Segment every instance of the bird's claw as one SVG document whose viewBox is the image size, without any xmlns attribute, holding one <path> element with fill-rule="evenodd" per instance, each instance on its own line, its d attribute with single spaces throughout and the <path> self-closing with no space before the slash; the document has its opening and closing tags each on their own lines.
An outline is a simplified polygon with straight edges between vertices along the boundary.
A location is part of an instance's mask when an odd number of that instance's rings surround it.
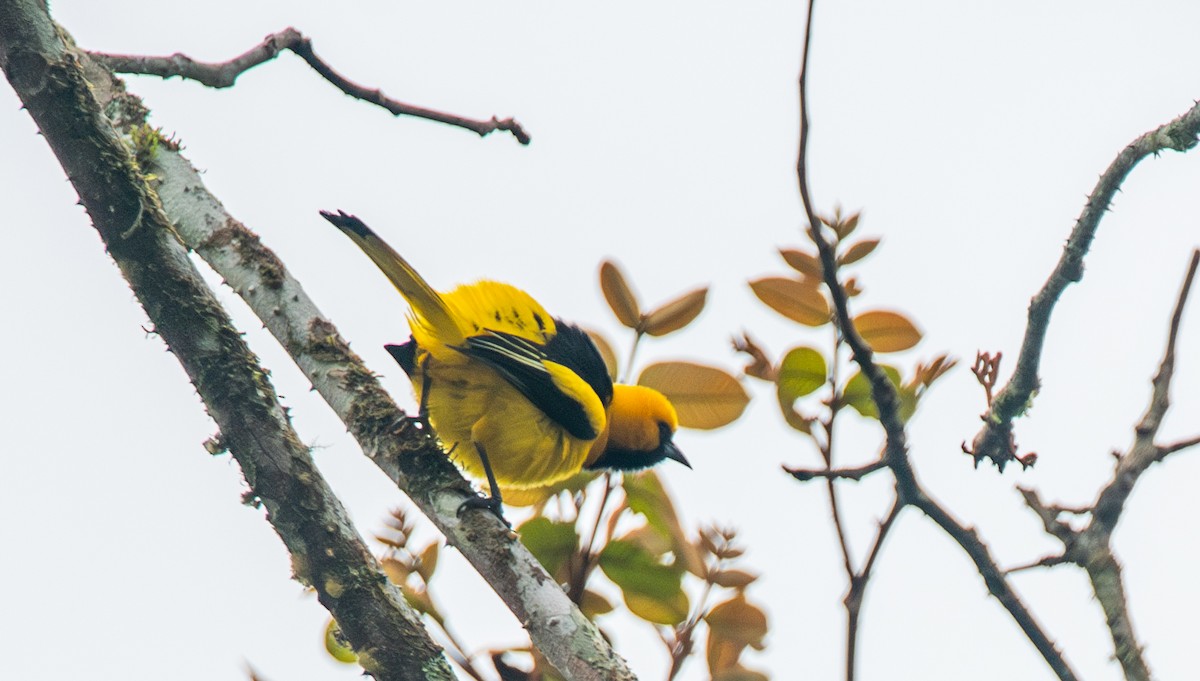
<svg viewBox="0 0 1200 681">
<path fill-rule="evenodd" d="M 484 496 L 480 495 L 471 497 L 462 502 L 457 511 L 460 517 L 465 510 L 474 509 L 481 509 L 490 511 L 493 514 L 507 527 L 511 530 L 512 526 L 503 514 L 502 503 L 499 498 L 492 496 Z"/>
</svg>

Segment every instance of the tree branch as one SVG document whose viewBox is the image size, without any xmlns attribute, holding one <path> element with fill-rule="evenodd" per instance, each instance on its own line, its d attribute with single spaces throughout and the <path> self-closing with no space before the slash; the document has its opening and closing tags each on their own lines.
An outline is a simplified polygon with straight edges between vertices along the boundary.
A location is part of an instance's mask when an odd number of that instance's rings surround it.
<svg viewBox="0 0 1200 681">
<path fill-rule="evenodd" d="M 483 137 L 498 130 L 510 132 L 523 146 L 531 142 L 530 136 L 514 118 L 478 120 L 408 104 L 387 97 L 378 89 L 371 89 L 354 83 L 337 72 L 313 51 L 311 40 L 291 26 L 281 31 L 268 35 L 263 42 L 237 57 L 224 62 L 201 62 L 181 53 L 165 56 L 126 55 L 88 52 L 91 57 L 114 72 L 157 76 L 164 78 L 179 77 L 196 81 L 213 88 L 225 88 L 233 86 L 240 75 L 248 70 L 276 58 L 283 50 L 291 51 L 301 58 L 321 76 L 346 94 L 384 108 L 396 116 L 408 115 L 467 129 Z"/>
<path fill-rule="evenodd" d="M 873 351 L 857 332 L 848 309 L 848 297 L 844 288 L 837 279 L 837 263 L 833 248 L 823 235 L 809 195 L 807 160 L 808 118 L 806 84 L 815 0 L 810 0 L 806 20 L 799 81 L 800 137 L 797 165 L 797 177 L 810 237 L 817 246 L 822 265 L 824 282 L 829 290 L 834 309 L 834 319 L 863 375 L 867 377 L 885 434 L 884 460 L 895 476 L 899 505 L 915 505 L 960 544 L 975 563 L 989 590 L 1002 604 L 1062 681 L 1073 681 L 1078 677 L 1011 587 L 1006 578 L 974 531 L 962 526 L 921 488 L 909 461 L 906 433 L 895 388 L 873 359 Z"/>
<path fill-rule="evenodd" d="M 0 0 L 0 66 L 65 170 L 107 248 L 163 340 L 182 365 L 221 431 L 221 439 L 238 462 L 250 489 L 246 502 L 266 508 L 267 518 L 291 553 L 296 578 L 314 589 L 360 657 L 362 667 L 379 680 L 454 679 L 446 661 L 396 587 L 388 581 L 292 427 L 264 371 L 194 267 L 129 150 L 107 122 L 75 55 L 68 51 L 42 4 L 33 0 Z"/>
<path fill-rule="evenodd" d="M 365 454 L 408 496 L 487 581 L 527 629 L 534 645 L 570 680 L 623 681 L 635 678 L 624 662 L 536 560 L 490 513 L 465 513 L 460 519 L 456 510 L 472 488 L 431 438 L 415 427 L 382 388 L 375 375 L 362 362 L 272 251 L 262 244 L 257 235 L 231 216 L 207 189 L 194 167 L 178 151 L 160 147 L 150 169 L 159 180 L 158 191 L 164 208 L 184 242 L 201 256 L 240 295 L 285 349 L 361 445 Z M 89 77 L 100 96 L 112 101 L 126 131 L 143 124 L 145 112 L 135 98 L 125 93 L 123 84 L 97 64 L 89 65 Z"/>
<path fill-rule="evenodd" d="M 1091 524 L 1087 530 L 1111 534 L 1140 475 L 1151 465 L 1160 459 L 1161 449 L 1154 441 L 1170 403 L 1170 385 L 1174 370 L 1176 341 L 1184 310 L 1200 261 L 1200 250 L 1194 250 L 1174 310 L 1170 324 L 1167 345 L 1158 370 L 1152 382 L 1152 395 L 1146 411 L 1135 429 L 1135 441 L 1129 452 L 1118 460 L 1113 480 L 1101 492 L 1094 506 Z"/>
<path fill-rule="evenodd" d="M 1172 121 L 1140 136 L 1120 152 L 1100 178 L 1068 238 L 1059 261 L 1041 290 L 1034 296 L 1029 307 L 1027 327 L 1015 370 L 1008 383 L 999 392 L 984 416 L 984 426 L 974 438 L 971 451 L 977 463 L 987 457 L 1002 471 L 1005 465 L 1015 458 L 1011 437 L 1012 421 L 1026 411 L 1034 394 L 1039 388 L 1038 370 L 1044 342 L 1053 308 L 1068 285 L 1082 279 L 1084 270 L 1083 262 L 1103 216 L 1108 211 L 1114 195 L 1127 176 L 1142 159 L 1168 149 L 1184 152 L 1195 146 L 1200 129 L 1200 102 Z"/>
</svg>

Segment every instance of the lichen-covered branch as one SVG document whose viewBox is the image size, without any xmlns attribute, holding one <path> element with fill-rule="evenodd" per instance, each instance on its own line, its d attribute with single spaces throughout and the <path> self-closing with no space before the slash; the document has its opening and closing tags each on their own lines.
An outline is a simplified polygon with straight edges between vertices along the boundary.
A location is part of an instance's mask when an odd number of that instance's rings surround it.
<svg viewBox="0 0 1200 681">
<path fill-rule="evenodd" d="M 75 55 L 68 50 L 42 4 L 34 0 L 0 0 L 0 66 L 65 170 L 107 248 L 155 327 L 182 365 L 221 431 L 221 441 L 238 461 L 251 491 L 246 500 L 266 509 L 268 519 L 289 550 L 297 578 L 313 587 L 357 652 L 365 669 L 377 678 L 410 681 L 454 678 L 446 661 L 394 584 L 388 581 L 291 426 L 264 371 L 197 272 L 132 155 L 105 118 Z"/>
<path fill-rule="evenodd" d="M 180 77 L 196 81 L 213 88 L 232 87 L 243 72 L 276 58 L 281 51 L 291 51 L 301 58 L 320 75 L 346 94 L 384 108 L 396 116 L 407 115 L 459 127 L 474 132 L 482 137 L 499 130 L 510 132 L 522 145 L 528 145 L 532 138 L 514 118 L 482 120 L 473 119 L 400 102 L 385 96 L 381 90 L 364 87 L 342 76 L 314 52 L 310 39 L 294 28 L 289 27 L 281 31 L 268 35 L 261 43 L 242 54 L 225 62 L 201 62 L 181 53 L 165 56 L 130 55 L 89 52 L 90 56 L 114 72 L 157 76 L 163 78 Z"/>
<path fill-rule="evenodd" d="M 627 681 L 635 678 L 627 666 L 530 553 L 489 513 L 456 513 L 471 488 L 433 440 L 415 428 L 349 346 L 272 251 L 262 244 L 256 234 L 230 215 L 206 187 L 194 167 L 177 151 L 160 147 L 149 168 L 158 179 L 157 190 L 165 210 L 184 242 L 198 253 L 242 297 L 291 356 L 376 465 L 406 493 L 480 573 L 526 627 L 535 646 L 569 679 L 592 681 Z M 144 111 L 137 99 L 125 93 L 123 84 L 97 64 L 90 65 L 88 74 L 100 96 L 110 103 L 125 132 L 143 125 Z"/>
<path fill-rule="evenodd" d="M 1041 290 L 1034 296 L 1029 307 L 1027 327 L 1013 376 L 996 396 L 984 416 L 984 426 L 974 438 L 970 449 L 977 463 L 987 457 L 1000 469 L 1015 458 L 1012 442 L 1012 421 L 1025 412 L 1040 386 L 1038 375 L 1041 355 L 1053 308 L 1069 284 L 1082 280 L 1084 260 L 1101 221 L 1115 194 L 1128 175 L 1141 160 L 1165 150 L 1186 151 L 1195 146 L 1200 129 L 1200 101 L 1181 116 L 1137 138 L 1119 153 L 1099 179 L 1072 230 L 1058 262 Z"/>
</svg>

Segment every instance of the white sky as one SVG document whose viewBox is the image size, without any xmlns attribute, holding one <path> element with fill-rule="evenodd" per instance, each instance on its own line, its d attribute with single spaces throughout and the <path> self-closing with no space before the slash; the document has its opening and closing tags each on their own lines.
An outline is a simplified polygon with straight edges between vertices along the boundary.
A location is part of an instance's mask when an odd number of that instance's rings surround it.
<svg viewBox="0 0 1200 681">
<path fill-rule="evenodd" d="M 349 77 L 413 103 L 479 117 L 515 115 L 534 135 L 532 147 L 388 114 L 339 94 L 290 54 L 244 76 L 233 90 L 213 91 L 177 80 L 129 79 L 164 128 L 179 135 L 212 191 L 274 249 L 404 405 L 411 403 L 405 380 L 381 347 L 406 335 L 399 299 L 362 255 L 317 216 L 317 209 L 346 209 L 371 223 L 440 287 L 486 275 L 525 287 L 557 314 L 620 334 L 599 293 L 595 269 L 605 256 L 620 259 L 648 303 L 711 282 L 710 307 L 688 332 L 643 347 L 640 361 L 684 357 L 737 368 L 727 338 L 747 328 L 775 353 L 827 337 L 789 324 L 758 304 L 743 282 L 784 268 L 775 247 L 802 244 L 793 170 L 801 6 L 781 2 L 433 3 L 207 2 L 172 18 L 159 2 L 58 0 L 54 16 L 88 49 L 226 59 L 290 24 L 314 38 L 316 50 Z M 52 155 L 8 87 L 0 87 L 0 175 L 8 238 L 0 257 L 5 369 L 0 582 L 5 588 L 0 678 L 240 679 L 245 660 L 273 680 L 355 679 L 356 670 L 330 662 L 319 644 L 326 613 L 291 580 L 285 550 L 258 511 L 240 506 L 241 474 L 228 457 L 210 458 L 199 445 L 214 430 L 175 359 L 141 329 L 147 319 L 107 256 Z M 861 233 L 884 236 L 884 246 L 859 269 L 867 290 L 858 306 L 903 308 L 928 334 L 902 364 L 947 351 L 969 362 L 978 348 L 1016 355 L 1028 299 L 1044 279 L 1098 174 L 1132 138 L 1182 113 L 1200 94 L 1194 36 L 1200 5 L 1193 2 L 860 2 L 821 3 L 812 63 L 812 185 L 817 203 L 866 210 Z M 961 366 L 929 395 L 910 431 L 914 462 L 928 489 L 984 535 L 1004 565 L 1036 559 L 1054 548 L 1012 488 L 1035 484 L 1049 500 L 1085 504 L 1111 473 L 1110 449 L 1127 447 L 1146 400 L 1188 251 L 1200 241 L 1200 156 L 1170 153 L 1135 170 L 1101 229 L 1083 281 L 1061 300 L 1047 344 L 1042 394 L 1017 431 L 1021 447 L 1041 455 L 1033 471 L 973 469 L 957 448 L 977 430 L 983 392 Z M 784 428 L 769 389 L 748 383 L 756 398 L 744 420 L 724 431 L 678 437 L 696 469 L 663 468 L 688 523 L 733 524 L 749 547 L 744 566 L 765 575 L 749 592 L 771 615 L 770 648 L 747 662 L 780 678 L 834 679 L 841 673 L 843 578 L 822 488 L 786 479 L 778 464 L 816 465 L 812 448 Z M 860 646 L 862 679 L 1049 679 L 1050 672 L 953 543 L 930 523 L 910 510 L 886 546 L 868 597 Z M 1144 477 L 1116 536 L 1139 630 L 1153 669 L 1166 679 L 1194 669 L 1194 613 L 1198 608 L 1196 454 L 1182 454 Z M 264 362 L 322 469 L 368 535 L 401 497 L 365 458 L 257 321 L 225 287 L 219 291 Z M 1014 583 L 1078 671 L 1088 679 L 1120 679 L 1100 611 L 1081 572 L 1063 568 L 1018 576 Z M 478 647 L 519 643 L 520 627 L 452 552 L 445 553 L 437 589 L 462 637 Z M 1200 316 L 1191 309 L 1184 325 L 1167 441 L 1200 431 Z M 642 679 L 662 679 L 666 659 L 649 628 L 611 618 L 602 622 Z M 860 560 L 890 483 L 881 476 L 844 492 Z M 842 462 L 872 458 L 880 434 L 848 415 Z M 699 659 L 683 675 L 706 679 Z"/>
</svg>

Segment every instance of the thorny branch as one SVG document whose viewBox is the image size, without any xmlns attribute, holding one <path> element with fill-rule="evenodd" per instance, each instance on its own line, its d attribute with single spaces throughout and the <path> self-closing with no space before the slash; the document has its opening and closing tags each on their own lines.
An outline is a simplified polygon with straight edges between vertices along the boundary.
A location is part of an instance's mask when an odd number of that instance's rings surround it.
<svg viewBox="0 0 1200 681">
<path fill-rule="evenodd" d="M 237 57 L 224 62 L 201 62 L 181 53 L 165 56 L 128 55 L 88 52 L 90 56 L 114 72 L 157 76 L 164 78 L 178 77 L 194 80 L 212 88 L 230 88 L 242 73 L 275 58 L 283 51 L 291 51 L 301 58 L 320 75 L 348 95 L 382 107 L 396 116 L 408 115 L 467 129 L 483 137 L 498 130 L 510 132 L 523 146 L 531 142 L 530 136 L 514 118 L 478 120 L 408 104 L 386 97 L 380 89 L 371 89 L 354 83 L 337 72 L 313 51 L 311 40 L 294 28 L 289 27 L 281 31 L 268 35 L 263 42 Z"/>
<path fill-rule="evenodd" d="M 783 467 L 784 471 L 799 481 L 804 482 L 817 478 L 838 479 L 849 479 L 857 482 L 868 475 L 879 470 L 886 468 L 887 464 L 882 459 L 863 466 L 837 469 L 823 468 L 810 469 L 802 468 Z"/>
<path fill-rule="evenodd" d="M 1013 375 L 996 396 L 983 417 L 985 425 L 974 438 L 970 450 L 977 463 L 987 457 L 1002 471 L 1007 463 L 1015 459 L 1015 447 L 1011 433 L 1013 420 L 1027 410 L 1034 395 L 1040 386 L 1038 374 L 1042 350 L 1053 308 L 1069 284 L 1080 281 L 1084 272 L 1084 260 L 1104 214 L 1108 210 L 1115 194 L 1127 176 L 1142 159 L 1165 150 L 1188 151 L 1196 145 L 1200 127 L 1200 102 L 1172 121 L 1140 136 L 1119 153 L 1099 179 L 1064 246 L 1060 259 L 1041 290 L 1034 296 L 1029 307 L 1027 328 Z"/>
<path fill-rule="evenodd" d="M 1133 628 L 1119 563 L 1112 549 L 1111 538 L 1127 501 L 1142 473 L 1171 452 L 1200 442 L 1200 437 L 1163 447 L 1154 442 L 1170 404 L 1170 385 L 1174 371 L 1175 351 L 1181 320 L 1200 260 L 1200 250 L 1194 250 L 1171 318 L 1166 349 L 1152 384 L 1152 394 L 1146 411 L 1135 428 L 1134 443 L 1126 454 L 1116 457 L 1117 463 L 1112 480 L 1100 492 L 1095 503 L 1090 508 L 1076 509 L 1044 504 L 1035 491 L 1019 488 L 1028 506 L 1040 517 L 1047 532 L 1060 540 L 1065 548 L 1062 558 L 1053 563 L 1044 558 L 1041 564 L 1073 563 L 1086 571 L 1097 599 L 1105 613 L 1114 647 L 1114 654 L 1129 681 L 1149 681 L 1152 677 Z M 1091 520 L 1083 530 L 1076 530 L 1057 518 L 1061 513 L 1090 514 Z"/>
</svg>

